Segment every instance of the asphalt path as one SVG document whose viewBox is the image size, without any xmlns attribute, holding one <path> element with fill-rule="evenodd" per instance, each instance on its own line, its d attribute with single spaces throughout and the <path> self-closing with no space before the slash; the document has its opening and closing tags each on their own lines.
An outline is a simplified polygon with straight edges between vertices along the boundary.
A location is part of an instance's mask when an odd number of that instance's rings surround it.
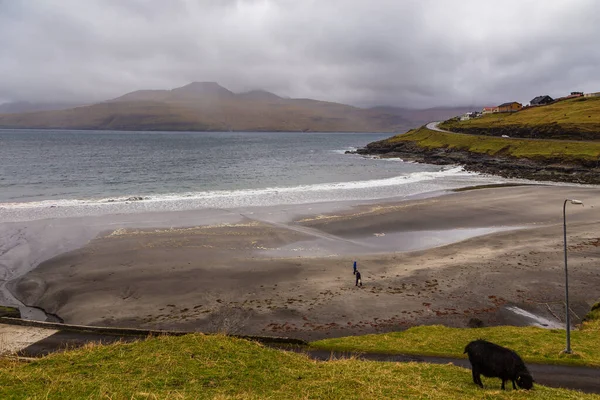
<svg viewBox="0 0 600 400">
<path fill-rule="evenodd" d="M 554 139 L 534 138 L 530 138 L 508 137 L 501 137 L 508 140 L 517 139 L 535 141 L 541 141 L 564 142 L 584 142 L 596 143 L 591 141 L 567 140 Z M 436 122 L 431 122 L 426 124 L 426 128 L 430 130 L 446 133 L 457 133 L 439 128 L 439 124 L 443 121 L 438 121 Z M 488 136 L 493 137 L 499 138 L 501 136 Z"/>
<path fill-rule="evenodd" d="M 526 364 L 536 383 L 550 387 L 577 390 L 588 393 L 600 393 L 600 368 L 579 367 L 571 366 L 527 363 Z M 452 364 L 463 368 L 472 369 L 468 359 L 423 356 L 403 355 L 378 354 L 372 353 L 355 353 L 320 350 L 312 350 L 298 347 L 287 349 L 297 352 L 306 354 L 316 360 L 324 361 L 333 359 L 356 358 L 363 360 L 383 362 L 423 362 L 437 364 Z M 498 379 L 495 389 L 499 389 L 502 382 Z M 486 388 L 490 388 L 489 380 Z"/>
<path fill-rule="evenodd" d="M 448 133 L 452 133 L 452 132 L 439 128 L 438 126 L 441 121 L 437 121 L 439 122 L 431 122 L 426 125 L 426 128 L 430 130 Z"/>
<path fill-rule="evenodd" d="M 590 393 L 600 393 L 600 368 L 578 367 L 540 364 L 532 364 L 527 365 L 536 382 L 549 387 L 572 389 Z M 31 344 L 18 352 L 18 356 L 29 357 L 40 357 L 52 353 L 82 346 L 90 342 L 107 344 L 117 342 L 130 342 L 144 339 L 148 336 L 134 335 L 125 335 L 105 334 L 94 332 L 59 331 L 43 339 Z M 383 362 L 423 362 L 439 364 L 451 364 L 470 369 L 470 365 L 468 359 L 406 355 L 398 355 L 331 351 L 310 349 L 304 346 L 292 346 L 284 348 L 280 345 L 269 345 L 274 348 L 306 354 L 314 360 L 327 361 L 332 359 L 353 358 L 364 360 Z M 498 389 L 501 382 L 498 380 Z"/>
</svg>

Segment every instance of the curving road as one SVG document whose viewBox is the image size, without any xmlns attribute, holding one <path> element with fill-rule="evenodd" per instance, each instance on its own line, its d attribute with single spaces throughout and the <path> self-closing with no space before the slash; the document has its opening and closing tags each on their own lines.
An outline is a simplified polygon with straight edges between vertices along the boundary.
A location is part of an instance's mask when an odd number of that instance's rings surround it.
<svg viewBox="0 0 600 400">
<path fill-rule="evenodd" d="M 453 133 L 453 132 L 441 129 L 437 126 L 442 122 L 440 121 L 436 121 L 438 122 L 431 122 L 427 124 L 426 123 L 426 128 L 431 130 L 436 131 L 448 133 Z"/>
</svg>

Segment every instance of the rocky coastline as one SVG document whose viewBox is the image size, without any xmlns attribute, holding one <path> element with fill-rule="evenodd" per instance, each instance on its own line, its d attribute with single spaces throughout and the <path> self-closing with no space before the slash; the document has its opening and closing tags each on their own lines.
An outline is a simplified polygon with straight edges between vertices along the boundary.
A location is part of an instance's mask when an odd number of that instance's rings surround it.
<svg viewBox="0 0 600 400">
<path fill-rule="evenodd" d="M 354 153 L 365 155 L 378 156 L 384 158 L 399 158 L 409 161 L 440 165 L 454 164 L 464 166 L 465 170 L 511 178 L 525 179 L 539 181 L 548 181 L 587 184 L 600 184 L 600 161 L 593 161 L 568 164 L 561 160 L 547 160 L 541 161 L 523 158 L 497 156 L 445 148 L 428 149 L 419 146 L 415 143 L 410 141 L 392 142 L 385 140 L 370 143 L 364 148 L 359 149 Z"/>
</svg>

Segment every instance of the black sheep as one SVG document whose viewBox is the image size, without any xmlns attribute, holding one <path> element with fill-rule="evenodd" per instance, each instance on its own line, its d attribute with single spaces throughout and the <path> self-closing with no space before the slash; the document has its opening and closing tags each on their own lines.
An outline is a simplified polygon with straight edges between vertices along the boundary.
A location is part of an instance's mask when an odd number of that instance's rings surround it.
<svg viewBox="0 0 600 400">
<path fill-rule="evenodd" d="M 516 389 L 515 382 L 521 388 L 529 390 L 533 387 L 533 379 L 527 368 L 522 360 L 514 351 L 481 339 L 470 342 L 465 348 L 464 353 L 467 353 L 472 367 L 473 382 L 483 388 L 480 376 L 481 374 L 487 377 L 499 377 L 502 381 L 501 389 L 505 390 L 505 382 L 509 380 L 512 381 L 513 389 Z"/>
</svg>

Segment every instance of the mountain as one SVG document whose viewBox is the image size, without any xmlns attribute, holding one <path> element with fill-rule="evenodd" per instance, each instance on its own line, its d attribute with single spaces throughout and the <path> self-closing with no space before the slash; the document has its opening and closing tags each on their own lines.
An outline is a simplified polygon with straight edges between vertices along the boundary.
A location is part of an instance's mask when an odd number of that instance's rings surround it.
<svg viewBox="0 0 600 400">
<path fill-rule="evenodd" d="M 245 92 L 237 95 L 239 98 L 256 101 L 277 102 L 284 99 L 272 93 L 262 90 L 252 90 L 254 91 Z"/>
<path fill-rule="evenodd" d="M 72 108 L 82 105 L 78 103 L 42 103 L 20 102 L 12 102 L 0 104 L 0 114 L 25 113 L 30 112 L 43 111 L 60 110 Z"/>
<path fill-rule="evenodd" d="M 174 102 L 183 102 L 227 100 L 235 97 L 234 93 L 226 89 L 214 82 L 193 82 L 187 85 L 170 90 L 141 90 L 132 92 L 112 100 L 116 102 L 145 101 Z"/>
<path fill-rule="evenodd" d="M 194 82 L 171 90 L 139 90 L 105 102 L 64 110 L 0 115 L 0 128 L 43 128 L 66 129 L 196 131 L 326 131 L 391 132 L 403 132 L 416 125 L 401 114 L 379 109 L 363 109 L 343 104 L 309 99 L 287 99 L 266 91 L 258 90 L 236 94 L 214 82 Z"/>
</svg>

